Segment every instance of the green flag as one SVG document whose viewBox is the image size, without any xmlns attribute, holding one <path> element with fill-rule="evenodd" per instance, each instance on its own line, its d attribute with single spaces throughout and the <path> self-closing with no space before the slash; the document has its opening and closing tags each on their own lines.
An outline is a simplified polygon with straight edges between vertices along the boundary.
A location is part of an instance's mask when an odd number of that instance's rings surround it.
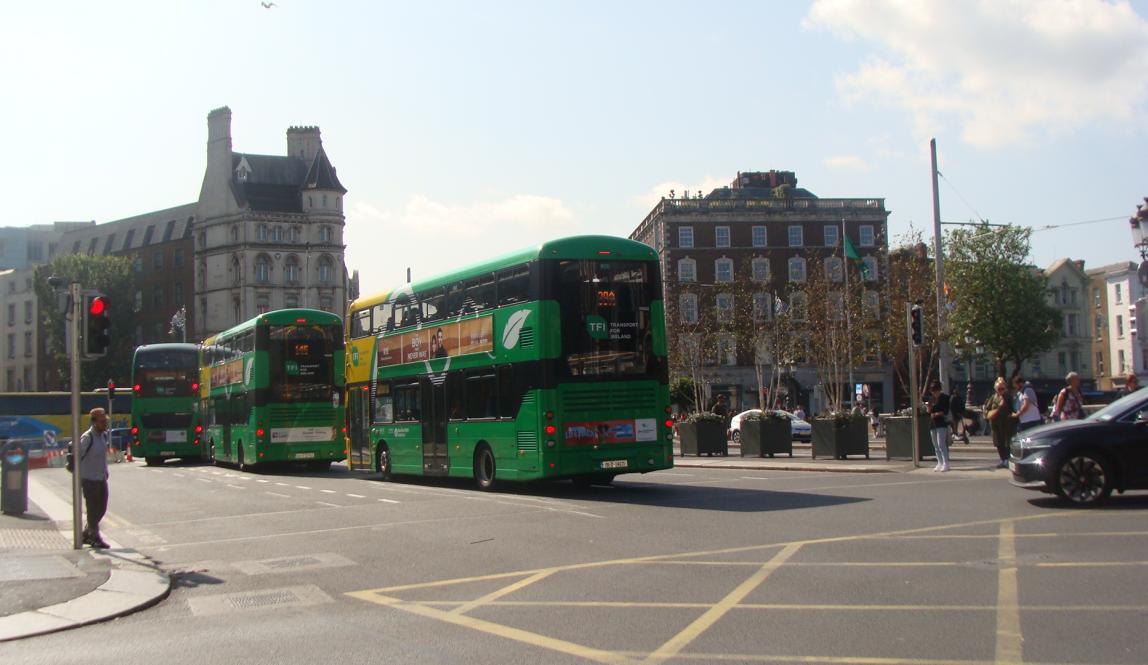
<svg viewBox="0 0 1148 665">
<path fill-rule="evenodd" d="M 846 257 L 855 262 L 862 277 L 868 280 L 869 276 L 869 269 L 847 235 L 844 235 L 844 249 Z"/>
</svg>

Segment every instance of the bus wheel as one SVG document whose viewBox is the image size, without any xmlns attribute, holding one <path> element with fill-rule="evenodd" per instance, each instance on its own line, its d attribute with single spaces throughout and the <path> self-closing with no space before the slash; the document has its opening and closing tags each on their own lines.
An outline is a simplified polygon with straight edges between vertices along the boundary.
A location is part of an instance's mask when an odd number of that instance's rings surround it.
<svg viewBox="0 0 1148 665">
<path fill-rule="evenodd" d="M 163 458 L 155 457 L 145 457 L 145 464 L 148 466 L 159 466 L 163 465 Z"/>
<path fill-rule="evenodd" d="M 474 477 L 479 489 L 485 491 L 490 491 L 495 487 L 496 477 L 496 467 L 494 455 L 490 448 L 487 444 L 481 444 L 476 451 L 474 459 Z"/>
<path fill-rule="evenodd" d="M 376 471 L 381 474 L 381 480 L 391 480 L 391 455 L 387 444 L 380 442 L 377 450 L 376 459 Z"/>
</svg>

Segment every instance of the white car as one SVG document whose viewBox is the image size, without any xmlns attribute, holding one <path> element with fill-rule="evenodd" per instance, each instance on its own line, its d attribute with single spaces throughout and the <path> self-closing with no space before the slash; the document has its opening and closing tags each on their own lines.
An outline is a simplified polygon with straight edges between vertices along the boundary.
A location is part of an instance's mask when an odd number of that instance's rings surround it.
<svg viewBox="0 0 1148 665">
<path fill-rule="evenodd" d="M 792 439 L 807 442 L 811 440 L 811 425 L 806 421 L 797 417 L 792 413 L 778 409 L 775 413 L 790 420 Z M 739 413 L 732 417 L 730 425 L 730 435 L 733 441 L 740 442 L 740 435 L 741 421 L 751 414 L 761 414 L 761 409 L 752 409 Z"/>
</svg>

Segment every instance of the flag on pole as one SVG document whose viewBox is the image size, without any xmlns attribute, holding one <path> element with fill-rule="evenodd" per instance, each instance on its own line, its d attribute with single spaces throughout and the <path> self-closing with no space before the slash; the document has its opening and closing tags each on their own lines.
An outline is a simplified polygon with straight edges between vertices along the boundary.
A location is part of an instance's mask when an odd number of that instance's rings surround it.
<svg viewBox="0 0 1148 665">
<path fill-rule="evenodd" d="M 869 267 L 866 265 L 861 256 L 846 234 L 844 237 L 844 249 L 846 257 L 856 263 L 859 271 L 864 279 L 869 279 Z"/>
</svg>

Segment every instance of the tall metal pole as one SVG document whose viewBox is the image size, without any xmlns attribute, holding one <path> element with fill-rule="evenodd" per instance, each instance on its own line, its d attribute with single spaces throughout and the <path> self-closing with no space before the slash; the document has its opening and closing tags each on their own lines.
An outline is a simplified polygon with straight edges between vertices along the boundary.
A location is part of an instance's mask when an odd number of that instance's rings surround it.
<svg viewBox="0 0 1148 665">
<path fill-rule="evenodd" d="M 918 387 L 917 374 L 916 348 L 912 338 L 912 332 L 911 313 L 913 305 L 906 302 L 906 336 L 908 352 L 911 400 L 910 405 L 910 422 L 912 441 L 913 468 L 919 468 L 920 451 L 919 430 L 916 420 L 919 416 L 918 412 L 920 399 Z"/>
<path fill-rule="evenodd" d="M 944 289 L 944 265 L 938 185 L 938 173 L 936 147 L 936 138 L 930 140 L 932 176 L 932 184 L 934 223 L 934 247 L 936 278 L 937 330 L 939 365 L 938 377 L 943 389 L 947 391 L 949 387 L 948 379 L 950 360 L 949 352 L 944 339 L 944 332 L 946 328 L 946 307 Z"/>
<path fill-rule="evenodd" d="M 73 549 L 82 549 L 82 505 L 80 468 L 81 462 L 80 438 L 81 434 L 80 425 L 80 369 L 81 365 L 80 352 L 80 322 L 82 318 L 82 308 L 81 287 L 78 282 L 72 282 L 69 287 L 71 322 L 66 322 L 71 331 L 70 349 L 72 440 L 73 470 L 72 479 L 73 521 Z"/>
<path fill-rule="evenodd" d="M 848 258 L 845 254 L 845 218 L 841 219 L 841 227 L 842 265 L 844 276 L 844 291 L 843 306 L 845 310 L 847 355 L 848 360 L 849 402 L 851 408 L 856 405 L 856 386 L 854 382 L 853 347 L 853 338 L 851 328 L 849 282 Z"/>
</svg>

